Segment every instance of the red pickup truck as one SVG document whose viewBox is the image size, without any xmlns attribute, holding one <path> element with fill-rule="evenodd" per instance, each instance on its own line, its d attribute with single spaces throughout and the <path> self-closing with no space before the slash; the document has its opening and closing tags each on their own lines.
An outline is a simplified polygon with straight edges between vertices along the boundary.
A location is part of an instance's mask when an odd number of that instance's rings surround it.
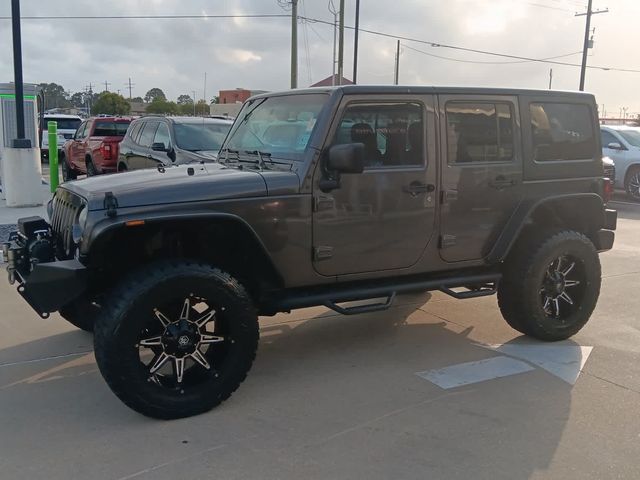
<svg viewBox="0 0 640 480">
<path fill-rule="evenodd" d="M 95 117 L 86 120 L 78 127 L 72 139 L 66 142 L 63 148 L 62 157 L 59 162 L 61 166 L 64 181 L 76 179 L 79 174 L 85 174 L 89 176 L 116 171 L 119 148 L 119 144 L 122 140 L 132 119 L 127 117 Z"/>
</svg>

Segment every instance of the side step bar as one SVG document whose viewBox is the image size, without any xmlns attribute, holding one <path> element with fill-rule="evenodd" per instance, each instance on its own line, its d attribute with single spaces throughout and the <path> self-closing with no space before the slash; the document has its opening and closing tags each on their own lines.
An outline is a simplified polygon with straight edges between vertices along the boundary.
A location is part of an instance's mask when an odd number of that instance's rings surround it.
<svg viewBox="0 0 640 480">
<path fill-rule="evenodd" d="M 350 315 L 375 311 L 384 310 L 390 307 L 397 294 L 437 290 L 459 299 L 475 298 L 494 294 L 501 278 L 501 273 L 491 273 L 465 276 L 419 280 L 413 280 L 402 283 L 384 284 L 376 283 L 349 285 L 336 285 L 316 291 L 287 291 L 283 297 L 271 299 L 262 305 L 261 314 L 268 315 L 297 309 L 323 305 L 341 314 Z M 372 299 L 386 296 L 386 301 L 379 303 L 349 307 L 343 307 L 336 304 L 340 303 Z M 452 290 L 460 288 L 466 289 L 462 291 Z"/>
</svg>

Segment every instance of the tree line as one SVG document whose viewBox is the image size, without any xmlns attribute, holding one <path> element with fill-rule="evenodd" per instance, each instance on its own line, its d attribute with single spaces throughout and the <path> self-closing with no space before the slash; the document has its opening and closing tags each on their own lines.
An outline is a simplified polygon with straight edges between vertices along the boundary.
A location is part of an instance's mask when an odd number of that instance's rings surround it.
<svg viewBox="0 0 640 480">
<path fill-rule="evenodd" d="M 128 100 L 123 96 L 115 92 L 104 91 L 100 93 L 83 91 L 73 93 L 64 89 L 64 87 L 55 83 L 42 83 L 38 85 L 44 91 L 44 111 L 56 108 L 90 108 L 91 114 L 125 115 L 129 113 L 131 109 L 130 102 L 146 103 L 146 113 L 166 114 L 175 115 L 201 115 L 209 113 L 209 105 L 206 100 L 201 99 L 194 103 L 194 99 L 189 95 L 185 94 L 179 95 L 175 101 L 169 101 L 162 89 L 155 87 L 146 92 L 144 97 L 134 97 Z M 217 103 L 219 97 L 214 97 L 210 103 Z"/>
</svg>

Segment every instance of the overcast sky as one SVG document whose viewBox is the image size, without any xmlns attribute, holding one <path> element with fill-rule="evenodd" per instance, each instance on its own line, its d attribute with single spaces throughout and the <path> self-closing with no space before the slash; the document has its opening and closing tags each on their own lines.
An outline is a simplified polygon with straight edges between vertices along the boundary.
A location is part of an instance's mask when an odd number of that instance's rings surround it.
<svg viewBox="0 0 640 480">
<path fill-rule="evenodd" d="M 207 74 L 207 98 L 213 97 L 219 89 L 241 88 L 275 90 L 289 88 L 290 19 L 282 18 L 237 19 L 23 20 L 24 79 L 28 82 L 56 82 L 73 92 L 82 89 L 91 82 L 103 91 L 105 79 L 111 89 L 126 94 L 125 84 L 130 76 L 135 85 L 132 95 L 141 97 L 152 87 L 161 87 L 170 99 L 194 90 L 202 97 L 205 70 Z M 586 0 L 361 0 L 360 27 L 418 39 L 535 58 L 547 58 L 581 51 L 585 17 L 574 17 L 576 11 L 585 11 Z M 400 84 L 504 86 L 548 88 L 549 69 L 553 67 L 553 88 L 578 89 L 579 68 L 538 63 L 466 63 L 428 56 L 411 49 L 460 60 L 480 62 L 504 62 L 510 60 L 404 41 L 400 61 Z M 276 0 L 123 0 L 104 2 L 84 0 L 21 0 L 22 16 L 69 15 L 262 14 L 285 13 Z M 640 70 L 640 0 L 594 0 L 594 9 L 609 7 L 610 12 L 594 16 L 595 48 L 590 51 L 589 64 Z M 333 28 L 324 24 L 303 22 L 299 26 L 299 86 L 305 86 L 331 75 Z M 640 73 L 589 70 L 585 89 L 596 94 L 598 103 L 605 106 L 607 114 L 617 116 L 621 107 L 628 107 L 629 112 L 640 113 Z M 361 32 L 360 37 L 358 83 L 392 84 L 396 40 Z M 10 20 L 0 20 L 0 82 L 13 80 Z M 332 22 L 326 0 L 300 0 L 299 14 Z M 345 76 L 351 78 L 353 57 L 353 30 L 345 31 Z M 346 25 L 354 25 L 355 0 L 346 0 Z M 10 1 L 1 2 L 0 16 L 10 16 Z M 580 64 L 579 54 L 557 59 Z"/>
</svg>

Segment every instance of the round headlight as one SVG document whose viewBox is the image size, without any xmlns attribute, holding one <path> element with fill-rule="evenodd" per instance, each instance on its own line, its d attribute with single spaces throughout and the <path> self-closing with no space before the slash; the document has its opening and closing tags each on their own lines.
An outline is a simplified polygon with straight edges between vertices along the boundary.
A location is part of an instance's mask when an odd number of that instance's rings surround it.
<svg viewBox="0 0 640 480">
<path fill-rule="evenodd" d="M 52 220 L 53 210 L 53 197 L 52 199 L 48 201 L 46 209 L 49 220 L 50 224 Z"/>
<path fill-rule="evenodd" d="M 73 224 L 71 231 L 72 235 L 72 239 L 75 244 L 79 244 L 82 238 L 82 234 L 83 234 L 87 218 L 88 209 L 85 205 L 82 209 L 78 217 L 77 223 Z"/>
<path fill-rule="evenodd" d="M 86 223 L 88 211 L 88 207 L 84 206 L 81 211 L 78 217 L 78 223 L 81 228 L 84 229 Z"/>
</svg>

